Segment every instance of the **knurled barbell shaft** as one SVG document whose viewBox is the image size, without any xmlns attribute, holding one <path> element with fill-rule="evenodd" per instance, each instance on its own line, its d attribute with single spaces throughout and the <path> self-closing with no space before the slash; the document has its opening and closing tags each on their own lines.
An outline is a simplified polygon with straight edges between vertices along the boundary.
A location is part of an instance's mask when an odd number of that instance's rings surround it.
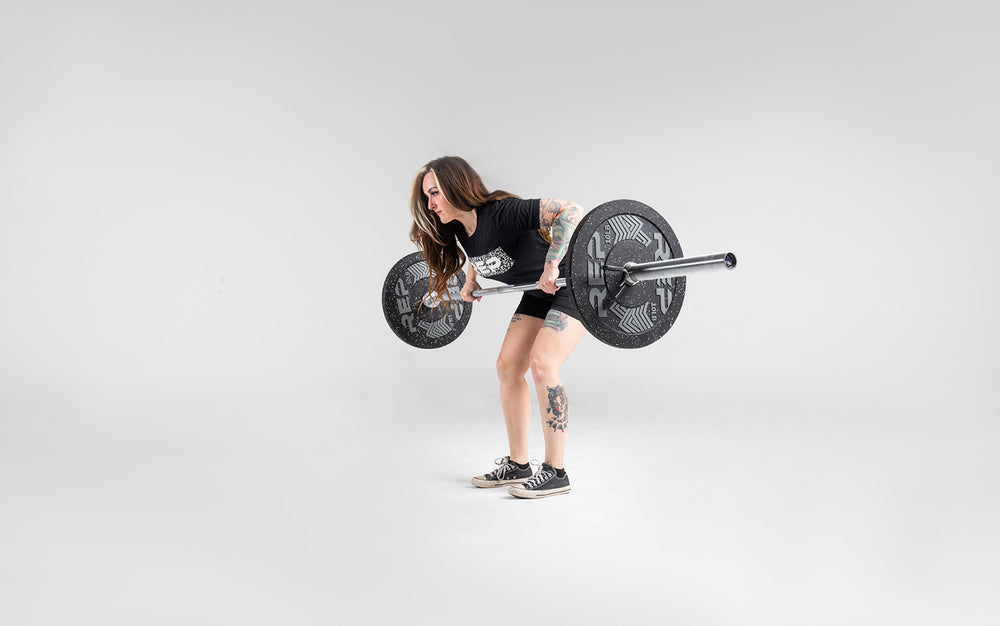
<svg viewBox="0 0 1000 626">
<path fill-rule="evenodd" d="M 529 283 L 531 284 L 508 285 L 504 285 L 492 288 L 475 290 L 471 293 L 473 297 L 479 297 L 503 293 L 523 292 L 527 291 L 538 290 L 539 288 L 537 283 Z M 437 306 L 437 299 L 429 292 L 424 298 L 424 305 L 433 307 Z M 461 287 L 451 287 L 448 291 L 450 297 L 454 300 L 460 297 Z M 565 278 L 557 278 L 556 285 L 561 288 L 566 286 L 567 282 Z"/>
<path fill-rule="evenodd" d="M 472 293 L 473 297 L 479 297 L 487 295 L 506 293 L 530 291 L 539 289 L 538 283 L 528 283 L 530 284 L 508 285 L 504 285 L 492 288 L 474 290 Z M 556 286 L 561 287 L 566 287 L 566 278 L 560 278 L 556 280 Z M 461 291 L 457 290 L 453 292 L 457 294 Z"/>
<path fill-rule="evenodd" d="M 626 284 L 633 285 L 641 282 L 688 275 L 708 271 L 731 270 L 736 267 L 736 257 L 732 252 L 692 257 L 685 257 L 641 263 L 627 262 L 624 267 Z M 492 288 L 473 290 L 472 295 L 476 297 L 505 293 L 523 292 L 539 289 L 537 282 L 514 285 L 504 285 Z M 461 287 L 453 287 L 448 291 L 453 299 L 460 296 Z M 566 278 L 560 278 L 555 281 L 558 287 L 566 287 Z M 430 304 L 434 300 L 427 296 L 425 303 Z"/>
</svg>

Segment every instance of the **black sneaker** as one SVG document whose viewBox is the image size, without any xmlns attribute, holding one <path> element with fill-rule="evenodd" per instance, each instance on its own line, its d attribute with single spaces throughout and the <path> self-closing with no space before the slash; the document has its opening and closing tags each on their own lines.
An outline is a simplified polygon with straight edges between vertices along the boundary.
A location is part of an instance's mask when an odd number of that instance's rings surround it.
<svg viewBox="0 0 1000 626">
<path fill-rule="evenodd" d="M 564 472 L 564 476 L 560 478 L 551 464 L 543 463 L 540 470 L 530 479 L 526 481 L 521 485 L 509 487 L 508 492 L 513 496 L 521 498 L 538 498 L 562 494 L 570 491 L 569 475 Z"/>
<path fill-rule="evenodd" d="M 531 467 L 521 469 L 511 460 L 509 456 L 506 456 L 493 461 L 500 467 L 486 474 L 473 477 L 471 483 L 477 487 L 486 488 L 523 483 L 532 477 L 533 471 Z"/>
</svg>

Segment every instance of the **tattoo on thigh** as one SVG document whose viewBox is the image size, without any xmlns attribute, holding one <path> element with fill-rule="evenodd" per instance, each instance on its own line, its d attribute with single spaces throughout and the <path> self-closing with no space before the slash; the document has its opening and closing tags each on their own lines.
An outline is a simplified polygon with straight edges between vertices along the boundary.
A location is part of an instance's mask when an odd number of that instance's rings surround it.
<svg viewBox="0 0 1000 626">
<path fill-rule="evenodd" d="M 508 329 L 508 331 L 512 328 L 514 324 L 522 320 L 522 315 L 520 314 L 514 314 L 511 319 Z"/>
<path fill-rule="evenodd" d="M 553 328 L 557 333 L 567 329 L 569 316 L 565 312 L 549 310 L 550 311 L 542 325 L 543 328 Z"/>
<path fill-rule="evenodd" d="M 567 396 L 563 386 L 559 385 L 555 387 L 546 387 L 548 395 L 548 408 L 545 409 L 549 417 L 545 423 L 554 430 L 561 431 L 565 431 L 568 425 L 568 405 Z"/>
</svg>

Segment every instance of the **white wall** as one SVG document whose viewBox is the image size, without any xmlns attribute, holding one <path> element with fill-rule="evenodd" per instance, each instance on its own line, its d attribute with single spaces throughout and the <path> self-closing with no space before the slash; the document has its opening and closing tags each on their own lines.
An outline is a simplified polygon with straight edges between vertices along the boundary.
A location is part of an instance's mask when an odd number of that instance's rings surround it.
<svg viewBox="0 0 1000 626">
<path fill-rule="evenodd" d="M 428 160 L 448 153 L 467 157 L 489 185 L 529 197 L 572 198 L 588 208 L 618 197 L 641 199 L 668 218 L 688 255 L 734 250 L 741 262 L 735 273 L 691 278 L 679 321 L 663 340 L 642 351 L 620 351 L 586 340 L 567 367 L 567 384 L 597 411 L 661 411 L 707 404 L 775 429 L 774 412 L 812 432 L 960 437 L 969 442 L 997 437 L 998 274 L 991 249 L 1000 224 L 996 183 L 1000 137 L 996 6 L 972 2 L 852 3 L 442 2 L 181 2 L 5 2 L 0 9 L 0 445 L 13 460 L 51 449 L 71 454 L 81 440 L 218 442 L 285 429 L 335 438 L 339 428 L 362 428 L 353 443 L 359 459 L 396 445 L 393 432 L 451 387 L 459 400 L 429 413 L 446 423 L 480 398 L 496 402 L 493 359 L 515 300 L 484 300 L 460 341 L 430 354 L 399 343 L 383 321 L 379 302 L 383 275 L 409 251 L 407 200 L 412 174 Z M 961 445 L 938 451 L 958 463 L 966 455 Z M 358 423 L 382 423 L 377 436 Z"/>
</svg>

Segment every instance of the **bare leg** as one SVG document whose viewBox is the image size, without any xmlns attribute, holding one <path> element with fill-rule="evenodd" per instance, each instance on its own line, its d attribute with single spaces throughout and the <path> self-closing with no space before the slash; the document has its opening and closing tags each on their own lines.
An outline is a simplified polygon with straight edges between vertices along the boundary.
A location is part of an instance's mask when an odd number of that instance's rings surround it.
<svg viewBox="0 0 1000 626">
<path fill-rule="evenodd" d="M 527 463 L 529 458 L 528 447 L 530 415 L 531 411 L 529 390 L 525 375 L 529 367 L 531 347 L 544 321 L 538 318 L 515 314 L 512 319 L 500 351 L 497 362 L 497 371 L 500 384 L 500 394 L 507 432 L 511 459 L 519 463 Z"/>
<path fill-rule="evenodd" d="M 530 366 L 540 407 L 545 445 L 545 461 L 557 468 L 563 468 L 569 414 L 569 406 L 566 391 L 558 374 L 562 364 L 587 332 L 581 322 L 557 310 L 550 310 L 536 337 L 530 353 Z"/>
</svg>

